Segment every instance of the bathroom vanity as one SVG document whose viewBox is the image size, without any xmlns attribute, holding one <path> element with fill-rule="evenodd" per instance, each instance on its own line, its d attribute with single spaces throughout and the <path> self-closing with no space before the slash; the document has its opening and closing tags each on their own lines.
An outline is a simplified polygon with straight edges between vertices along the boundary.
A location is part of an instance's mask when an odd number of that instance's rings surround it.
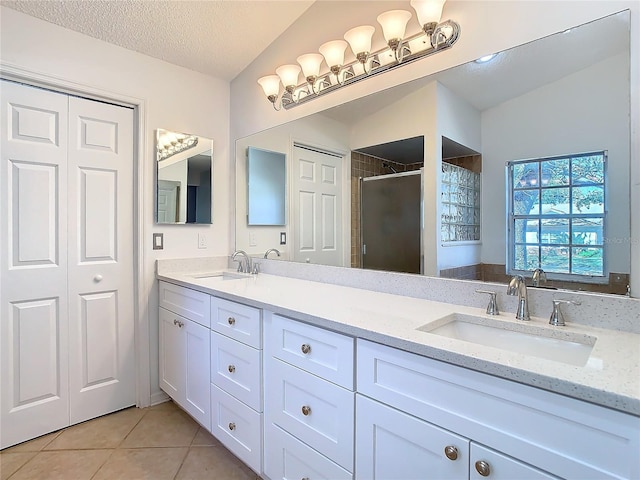
<svg viewBox="0 0 640 480">
<path fill-rule="evenodd" d="M 594 478 L 631 479 L 640 477 L 640 335 L 568 322 L 566 327 L 553 327 L 537 316 L 527 323 L 514 320 L 512 311 L 491 317 L 482 309 L 268 274 L 240 275 L 232 271 L 173 273 L 160 270 L 160 387 L 243 461 L 264 478 L 390 479 L 395 478 L 509 479 Z"/>
</svg>

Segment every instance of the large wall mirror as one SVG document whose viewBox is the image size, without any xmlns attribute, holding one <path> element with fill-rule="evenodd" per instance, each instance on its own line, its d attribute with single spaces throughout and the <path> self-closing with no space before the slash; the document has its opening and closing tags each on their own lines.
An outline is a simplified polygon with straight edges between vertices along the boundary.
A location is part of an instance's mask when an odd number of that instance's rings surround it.
<svg viewBox="0 0 640 480">
<path fill-rule="evenodd" d="M 418 269 L 422 274 L 500 282 L 507 281 L 506 271 L 508 244 L 507 162 L 571 156 L 593 152 L 604 152 L 606 182 L 600 200 L 606 202 L 606 219 L 600 232 L 591 236 L 577 231 L 588 223 L 581 215 L 588 211 L 575 206 L 576 217 L 565 230 L 570 238 L 575 231 L 594 244 L 593 252 L 603 254 L 606 276 L 578 281 L 549 274 L 548 287 L 626 294 L 630 268 L 630 215 L 637 215 L 630 204 L 630 96 L 629 11 L 624 11 L 499 53 L 488 61 L 474 61 L 238 140 L 236 146 L 237 188 L 236 247 L 256 256 L 277 245 L 285 260 L 363 268 L 366 246 L 363 242 L 361 179 L 376 176 L 403 176 L 422 169 L 420 226 L 421 264 Z M 289 175 L 288 220 L 286 227 L 247 226 L 245 153 L 248 146 L 287 153 Z M 304 172 L 323 181 L 340 178 L 341 190 L 327 202 L 328 194 L 314 202 L 304 195 L 304 188 L 293 189 Z M 563 224 L 544 217 L 536 233 L 527 231 L 523 238 L 559 238 Z M 300 145 L 329 158 L 346 152 L 341 172 L 324 167 L 332 163 L 296 153 Z M 556 196 L 556 200 L 538 202 L 545 215 L 562 211 L 572 200 Z M 409 241 L 401 237 L 386 241 L 386 252 L 399 254 Z M 312 228 L 328 233 L 316 237 L 318 241 L 306 242 L 302 226 L 314 221 Z M 288 245 L 278 245 L 281 231 L 288 232 Z M 326 231 L 327 219 L 338 219 L 340 224 Z M 313 253 L 333 249 L 341 253 L 331 256 Z M 316 211 L 315 218 L 301 216 L 303 211 Z M 304 201 L 313 208 L 301 208 Z"/>
<path fill-rule="evenodd" d="M 212 224 L 212 160 L 213 140 L 194 135 L 158 129 L 156 137 L 156 223 L 161 224 Z"/>
</svg>

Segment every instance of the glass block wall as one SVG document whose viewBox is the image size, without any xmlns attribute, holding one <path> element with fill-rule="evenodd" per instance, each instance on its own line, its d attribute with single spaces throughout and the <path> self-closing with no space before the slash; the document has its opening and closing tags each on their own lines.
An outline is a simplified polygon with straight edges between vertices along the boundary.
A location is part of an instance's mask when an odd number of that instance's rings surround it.
<svg viewBox="0 0 640 480">
<path fill-rule="evenodd" d="M 480 241 L 480 174 L 455 165 L 443 162 L 442 169 L 441 214 L 441 242 Z"/>
</svg>

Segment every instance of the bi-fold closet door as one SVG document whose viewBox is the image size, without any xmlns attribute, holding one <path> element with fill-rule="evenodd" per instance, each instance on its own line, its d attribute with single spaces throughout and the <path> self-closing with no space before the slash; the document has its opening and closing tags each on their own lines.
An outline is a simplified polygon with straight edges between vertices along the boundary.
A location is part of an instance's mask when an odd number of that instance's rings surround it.
<svg viewBox="0 0 640 480">
<path fill-rule="evenodd" d="M 0 449 L 49 432 L 135 404 L 133 229 L 133 110 L 1 80 L 0 265 L 0 376 Z"/>
</svg>

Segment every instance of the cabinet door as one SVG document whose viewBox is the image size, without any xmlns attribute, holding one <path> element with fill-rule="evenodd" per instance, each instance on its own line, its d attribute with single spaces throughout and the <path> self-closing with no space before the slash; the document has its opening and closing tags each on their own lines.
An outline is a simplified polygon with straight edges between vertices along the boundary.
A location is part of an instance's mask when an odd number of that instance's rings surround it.
<svg viewBox="0 0 640 480">
<path fill-rule="evenodd" d="M 489 478 L 493 480 L 511 480 L 515 479 L 522 480 L 553 480 L 558 478 L 512 458 L 472 442 L 471 444 L 470 465 L 470 480 L 481 480 L 484 478 Z"/>
<path fill-rule="evenodd" d="M 458 480 L 468 478 L 469 452 L 469 440 L 358 394 L 356 398 L 356 471 L 359 478 L 382 480 L 405 480 L 433 478 Z M 449 449 L 449 458 L 444 450 Z"/>
<path fill-rule="evenodd" d="M 184 324 L 182 328 L 184 339 L 185 376 L 184 403 L 183 408 L 204 426 L 208 427 L 210 423 L 210 329 L 189 320 L 183 319 Z"/>
<path fill-rule="evenodd" d="M 186 321 L 179 316 L 163 308 L 159 308 L 159 369 L 160 387 L 172 398 L 181 405 L 183 401 L 182 397 L 184 390 L 184 384 L 185 380 L 184 375 L 185 366 L 184 355 L 185 355 L 182 331 L 178 322 Z"/>
</svg>

